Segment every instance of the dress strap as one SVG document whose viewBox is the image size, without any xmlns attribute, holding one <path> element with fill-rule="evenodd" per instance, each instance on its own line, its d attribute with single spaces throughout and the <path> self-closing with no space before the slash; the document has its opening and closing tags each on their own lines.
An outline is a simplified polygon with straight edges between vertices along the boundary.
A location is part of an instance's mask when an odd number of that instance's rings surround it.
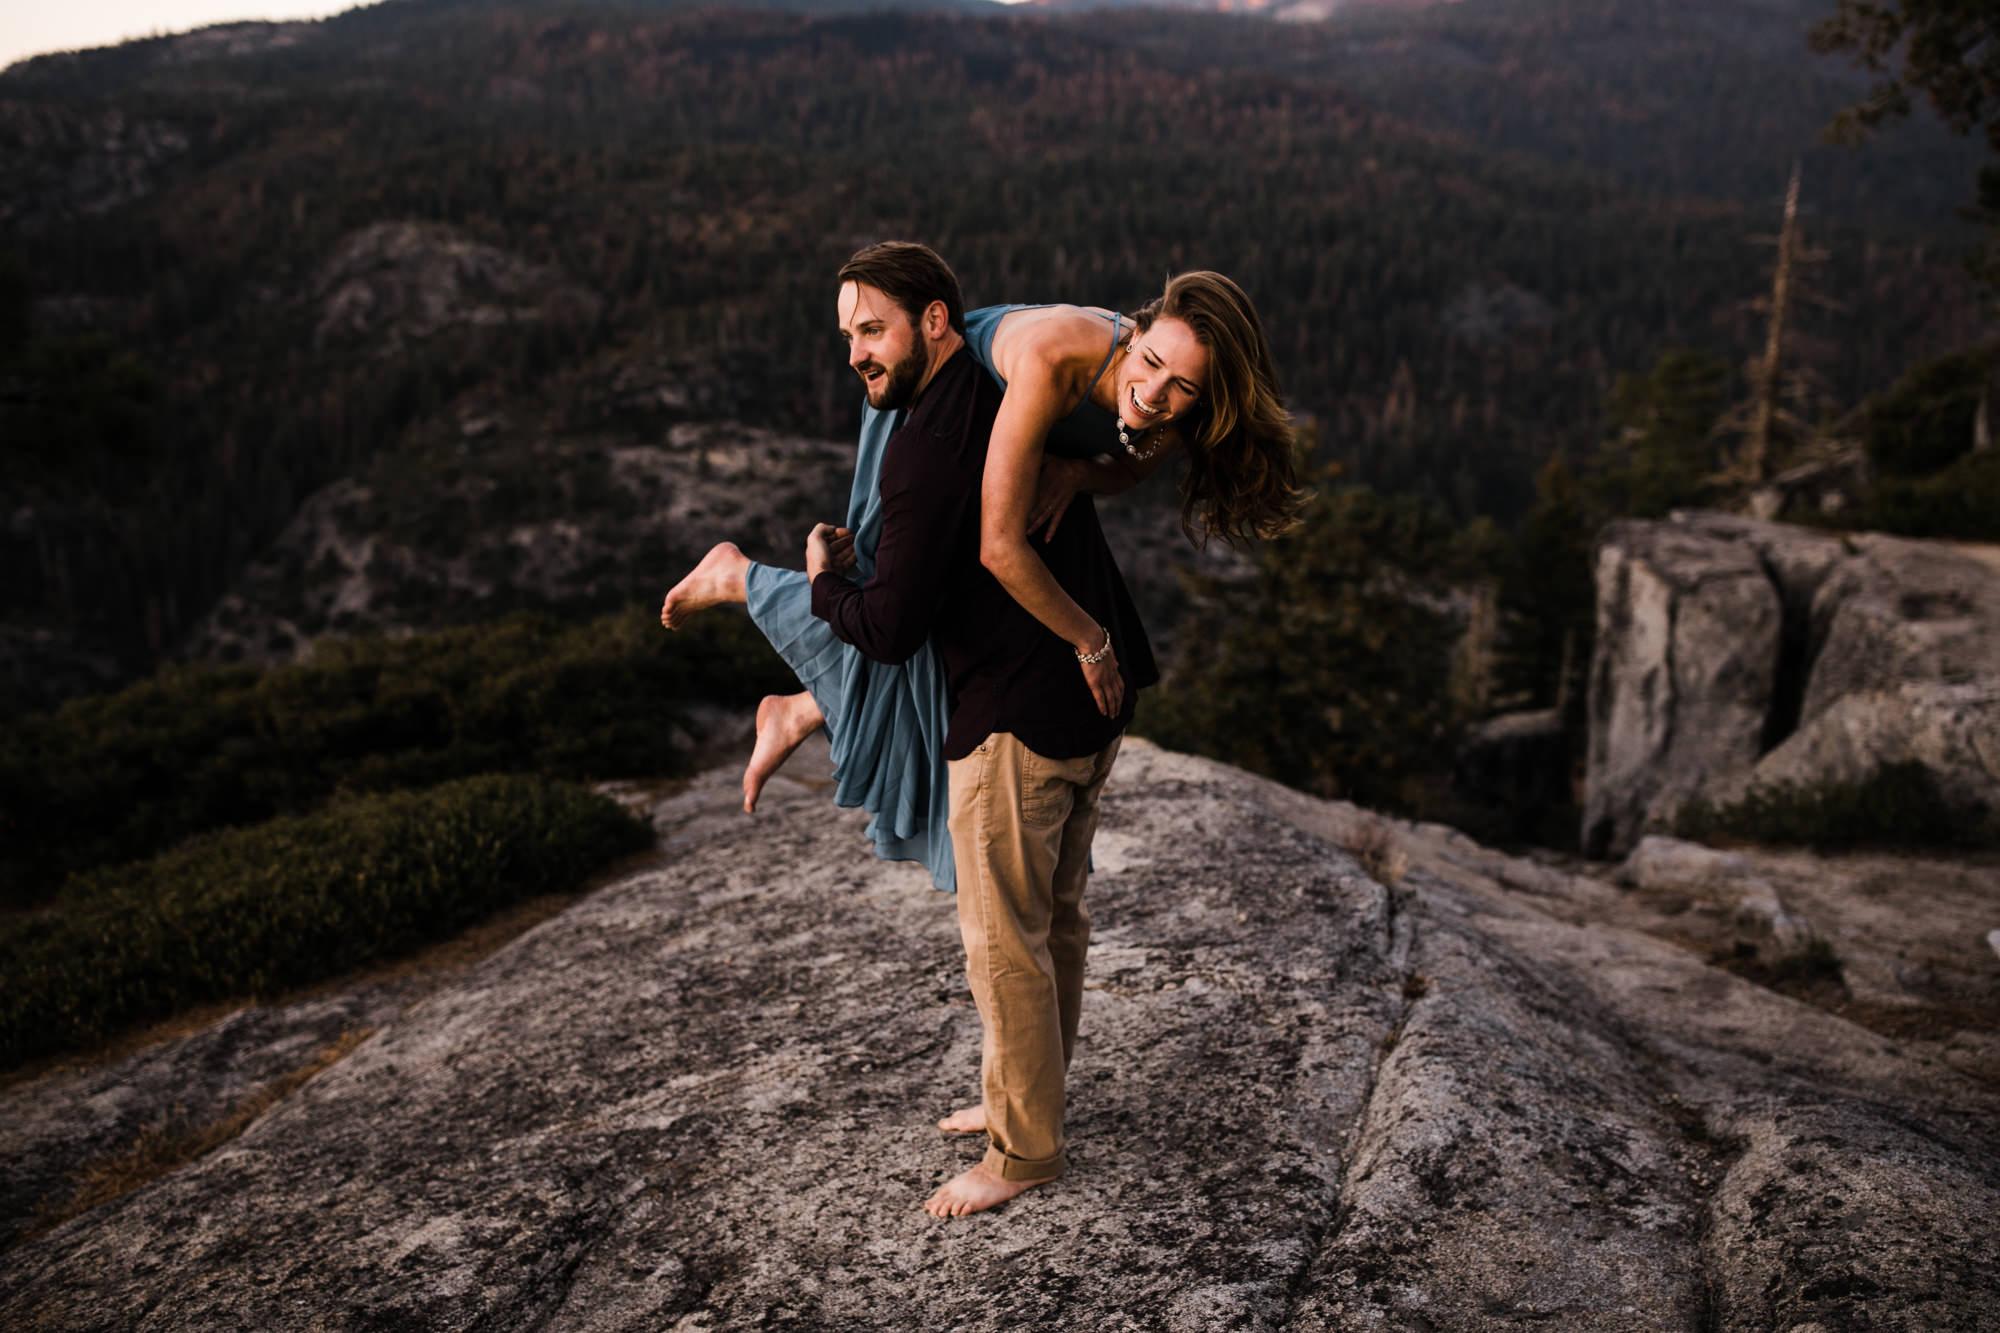
<svg viewBox="0 0 2000 1333">
<path fill-rule="evenodd" d="M 1111 345 L 1092 380 L 1085 390 L 1082 401 L 1087 403 L 1096 385 L 1101 379 L 1118 349 L 1120 341 L 1119 332 L 1123 317 L 1115 312 L 1111 318 L 1113 324 Z"/>
</svg>

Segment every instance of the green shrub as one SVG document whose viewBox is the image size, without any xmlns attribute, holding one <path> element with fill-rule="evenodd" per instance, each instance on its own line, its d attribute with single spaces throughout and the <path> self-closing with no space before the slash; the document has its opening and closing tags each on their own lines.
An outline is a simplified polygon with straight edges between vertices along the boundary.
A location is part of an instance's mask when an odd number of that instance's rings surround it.
<svg viewBox="0 0 2000 1333">
<path fill-rule="evenodd" d="M 1730 368 L 1724 363 L 1697 349 L 1675 348 L 1662 353 L 1647 376 L 1621 375 L 1604 402 L 1605 417 L 1614 434 L 1599 449 L 1594 485 L 1599 504 L 1611 512 L 1645 518 L 1664 517 L 1671 509 L 1704 500 L 1718 461 L 1713 428 L 1724 407 Z"/>
<path fill-rule="evenodd" d="M 1893 388 L 1866 403 L 1861 415 L 1863 443 L 1880 476 L 1850 509 L 1810 517 L 1807 521 L 1830 528 L 1874 530 L 1912 537 L 1984 541 L 2000 540 L 2000 451 L 1973 452 L 1975 419 L 1996 360 L 2000 360 L 2000 341 L 1992 341 L 1963 352 L 1915 365 Z"/>
<path fill-rule="evenodd" d="M 1133 730 L 1162 744 L 1220 759 L 1315 794 L 1404 809 L 1411 805 L 1413 781 L 1447 769 L 1452 748 L 1448 688 L 1452 634 L 1448 620 L 1427 603 L 1427 583 L 1449 547 L 1449 527 L 1436 511 L 1414 500 L 1384 498 L 1364 488 L 1348 488 L 1316 497 L 1299 529 L 1252 549 L 1255 577 L 1240 585 L 1203 584 L 1193 612 L 1179 630 L 1180 649 L 1160 688 L 1142 694 Z"/>
<path fill-rule="evenodd" d="M 463 928 L 511 902 L 541 893 L 576 889 L 594 869 L 650 843 L 650 828 L 615 803 L 573 784 L 543 778 L 495 775 L 465 779 L 424 791 L 358 796 L 316 813 L 198 837 L 152 859 L 72 877 L 52 908 L 0 923 L 0 1068 L 94 1042 L 130 1025 L 163 1018 L 189 1006 L 307 984 L 355 967 L 397 956 Z"/>
<path fill-rule="evenodd" d="M 688 758 L 677 742 L 685 707 L 694 700 L 743 705 L 765 692 L 797 688 L 782 664 L 741 616 L 715 615 L 680 633 L 667 634 L 652 611 L 631 611 L 575 627 L 526 612 L 484 625 L 397 639 L 322 640 L 311 664 L 271 669 L 193 665 L 176 668 L 110 696 L 78 700 L 53 713 L 19 719 L 0 733 L 0 903 L 20 907 L 47 901 L 68 872 L 145 857 L 196 833 L 310 810 L 338 792 L 392 790 L 497 770 L 598 778 L 667 775 L 682 771 Z"/>
<path fill-rule="evenodd" d="M 1883 764 L 1862 781 L 1809 786 L 1782 784 L 1752 789 L 1738 802 L 1720 807 L 1698 800 L 1683 809 L 1674 823 L 1676 835 L 1700 841 L 1734 837 L 1757 842 L 1801 845 L 1825 851 L 1873 845 L 1911 847 L 1974 846 L 2000 841 L 2000 833 L 1985 809 L 1947 803 L 1931 772 L 1918 762 Z"/>
<path fill-rule="evenodd" d="M 1844 527 L 1888 532 L 1906 536 L 1979 541 L 2000 541 L 2000 450 L 1965 455 L 1944 469 L 1921 479 L 1885 478 L 1877 482 L 1856 512 L 1835 518 Z"/>
<path fill-rule="evenodd" d="M 1938 472 L 1966 453 L 1973 445 L 1974 421 L 1995 359 L 2000 356 L 2000 343 L 1987 343 L 1970 350 L 1915 364 L 1894 387 L 1867 402 L 1862 415 L 1863 438 L 1869 457 L 1883 474 L 1894 477 L 1922 477 Z"/>
</svg>

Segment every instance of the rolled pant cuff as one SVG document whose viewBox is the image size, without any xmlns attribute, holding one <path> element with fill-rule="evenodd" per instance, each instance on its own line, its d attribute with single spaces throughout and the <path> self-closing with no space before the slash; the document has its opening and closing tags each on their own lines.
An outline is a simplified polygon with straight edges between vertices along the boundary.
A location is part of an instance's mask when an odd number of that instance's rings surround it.
<svg viewBox="0 0 2000 1333">
<path fill-rule="evenodd" d="M 1014 1181 L 1042 1181 L 1065 1173 L 1067 1166 L 1066 1153 L 1059 1153 L 1051 1158 L 1032 1161 L 1008 1156 L 989 1146 L 981 1163 L 990 1172 L 1003 1180 Z"/>
</svg>

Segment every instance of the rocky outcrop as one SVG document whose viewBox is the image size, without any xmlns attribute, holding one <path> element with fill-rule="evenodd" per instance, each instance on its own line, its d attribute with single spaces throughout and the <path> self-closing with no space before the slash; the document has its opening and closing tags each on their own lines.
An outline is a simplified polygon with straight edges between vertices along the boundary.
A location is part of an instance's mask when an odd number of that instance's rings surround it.
<svg viewBox="0 0 2000 1333">
<path fill-rule="evenodd" d="M 1815 649 L 1803 699 L 1802 722 L 1815 718 L 1843 696 L 1895 688 L 1906 683 L 1963 684 L 2000 675 L 2000 570 L 1992 551 L 1969 550 L 1953 544 L 1862 534 L 1849 539 L 1850 555 L 1831 570 L 1809 603 Z"/>
<path fill-rule="evenodd" d="M 685 407 L 700 411 L 713 387 L 666 367 L 628 360 L 588 414 L 553 429 L 547 421 L 516 421 L 487 404 L 469 400 L 450 419 L 426 424 L 404 450 L 309 496 L 287 527 L 182 641 L 177 657 L 222 661 L 301 661 L 319 635 L 432 629 L 528 608 L 579 618 L 637 604 L 653 607 L 716 541 L 734 540 L 751 558 L 799 569 L 808 528 L 846 513 L 856 444 L 718 420 L 680 420 Z M 1185 608 L 1184 571 L 1227 576 L 1242 573 L 1246 557 L 1218 542 L 1198 552 L 1182 538 L 1170 484 L 1154 478 L 1144 488 L 1098 501 L 1105 530 L 1159 644 Z"/>
<path fill-rule="evenodd" d="M 818 786 L 778 778 L 754 822 L 738 814 L 731 769 L 648 804 L 661 833 L 660 854 L 399 1011 L 363 1015 L 378 1033 L 210 1155 L 7 1254 L 0 1315 L 11 1328 L 111 1328 L 990 1329 L 1976 1329 L 1988 1323 L 2000 1257 L 2000 1058 L 1946 1059 L 1942 1040 L 1890 1036 L 1722 970 L 1662 933 L 1694 934 L 1719 868 L 1654 853 L 1629 889 L 1491 851 L 1438 826 L 1406 826 L 1132 740 L 1107 795 L 1091 893 L 1095 935 L 1069 1118 L 1074 1164 L 1068 1177 L 977 1218 L 936 1222 L 917 1203 L 979 1151 L 932 1128 L 937 1113 L 971 1099 L 980 1047 L 951 906 L 917 870 L 868 858 L 857 818 L 830 810 Z M 80 1071 L 0 1093 L 0 1147 L 22 1161 L 21 1124 L 50 1125 L 116 1080 Z M 1966 1003 L 1991 1019 L 2000 999 L 1990 961 L 1968 968 Z M 1796 907 L 1790 870 L 1758 862 L 1745 868 Z M 1849 947 L 1839 913 L 1808 903 L 1820 933 Z M 824 748 L 789 771 L 823 772 Z"/>
<path fill-rule="evenodd" d="M 716 540 L 733 539 L 755 558 L 801 565 L 804 533 L 818 517 L 842 513 L 853 467 L 854 446 L 733 424 L 677 423 L 643 445 L 613 433 L 550 438 L 477 418 L 452 460 L 449 490 L 418 493 L 395 487 L 394 472 L 426 474 L 394 459 L 381 479 L 339 481 L 308 498 L 295 519 L 189 636 L 181 655 L 212 660 L 299 661 L 321 634 L 432 628 L 528 607 L 584 615 L 639 603 L 654 605 Z"/>
<path fill-rule="evenodd" d="M 55 1073 L 22 1090 L 0 1093 L 8 1127 L 0 1133 L 0 1245 L 18 1242 L 43 1216 L 59 1211 L 94 1170 L 127 1155 L 146 1138 L 195 1131 L 225 1119 L 264 1089 L 314 1061 L 318 1053 L 352 1035 L 371 1031 L 390 1021 L 432 988 L 420 980 L 405 979 L 349 986 L 336 993 L 283 1005 L 246 1007 L 190 1035 L 162 1043 L 105 1066 Z"/>
<path fill-rule="evenodd" d="M 89 112 L 7 99 L 0 91 L 0 223 L 33 234 L 75 217 L 103 215 L 153 194 L 168 171 L 189 154 L 193 142 L 185 127 L 170 121 L 113 108 Z"/>
<path fill-rule="evenodd" d="M 1607 528 L 1597 552 L 1598 625 L 1591 677 L 1583 844 L 1595 855 L 1619 855 L 1693 799 L 1730 800 L 1753 786 L 1856 781 L 1885 763 L 1923 762 L 1951 799 L 1968 804 L 2000 805 L 2000 570 L 1982 549 L 1864 534 L 1842 537 L 1724 514 L 1679 513 L 1663 522 L 1622 521 Z"/>
<path fill-rule="evenodd" d="M 154 55 L 155 62 L 164 66 L 189 65 L 267 55 L 296 48 L 313 41 L 321 32 L 317 22 L 251 22 L 217 24 L 170 36 L 159 42 Z"/>
<path fill-rule="evenodd" d="M 1777 888 L 1753 869 L 1745 855 L 1711 849 L 1702 845 L 1655 835 L 1644 838 L 1619 869 L 1621 882 L 1649 891 L 1697 890 L 1721 906 L 1733 924 L 1749 928 L 1753 935 L 1767 935 L 1766 952 L 1778 959 L 1795 956 L 1809 948 L 1815 938 L 1811 924 L 1802 916 L 1786 909 Z"/>
<path fill-rule="evenodd" d="M 1452 338 L 1476 348 L 1501 348 L 1525 333 L 1537 333 L 1554 323 L 1559 312 L 1544 296 L 1505 281 L 1489 282 L 1475 281 L 1466 284 L 1440 311 L 1439 322 Z"/>
<path fill-rule="evenodd" d="M 1808 786 L 1860 782 L 1882 764 L 1918 763 L 1934 776 L 1955 805 L 1993 807 L 2000 782 L 2000 677 L 1963 684 L 1919 682 L 1838 697 L 1813 721 L 1763 758 L 1746 778 L 1718 785 L 1717 795 L 1725 799 L 1751 786 Z"/>
<path fill-rule="evenodd" d="M 1857 446 L 1845 448 L 1828 457 L 1810 459 L 1784 471 L 1752 491 L 1746 499 L 1751 516 L 1765 520 L 1817 513 L 1837 513 L 1861 504 L 1876 476 L 1865 451 Z"/>
<path fill-rule="evenodd" d="M 1623 852 L 1658 811 L 1679 808 L 1711 775 L 1748 768 L 1758 756 L 1777 685 L 1777 647 L 1784 631 L 1782 598 L 1755 548 L 1681 523 L 1628 523 L 1608 527 L 1596 553 L 1597 625 L 1589 689 L 1584 845 L 1594 856 Z M 1822 539 L 1830 563 L 1833 539 Z"/>
<path fill-rule="evenodd" d="M 556 271 L 434 223 L 381 222 L 352 233 L 341 242 L 317 276 L 315 293 L 321 307 L 314 345 L 366 344 L 376 357 L 396 356 L 408 342 L 449 330 L 536 323 L 578 328 L 596 319 L 602 300 Z"/>
</svg>

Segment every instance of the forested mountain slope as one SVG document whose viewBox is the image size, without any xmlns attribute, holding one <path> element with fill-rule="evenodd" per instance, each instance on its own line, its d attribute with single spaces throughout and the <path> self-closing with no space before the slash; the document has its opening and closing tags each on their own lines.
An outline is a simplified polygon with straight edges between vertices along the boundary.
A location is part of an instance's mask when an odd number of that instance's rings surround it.
<svg viewBox="0 0 2000 1333">
<path fill-rule="evenodd" d="M 972 302 L 1058 298 L 1135 306 L 1177 268 L 1212 266 L 1236 275 L 1262 305 L 1291 398 L 1353 477 L 1436 496 L 1458 517 L 1518 514 L 1548 453 L 1591 444 L 1610 379 L 1684 343 L 1738 360 L 1758 334 L 1741 304 L 1760 288 L 1781 177 L 1855 85 L 1803 49 L 1809 7 L 1512 1 L 1308 25 L 1164 11 L 1047 14 L 807 13 L 644 5 L 479 5 L 403 0 L 316 24 L 242 25 L 17 66 L 0 76 L 0 415 L 9 442 L 0 492 L 11 520 L 0 554 L 9 632 L 49 660 L 95 651 L 109 674 L 144 669 L 172 648 L 312 491 L 443 425 L 505 419 L 530 448 L 586 426 L 653 440 L 678 420 L 732 418 L 837 438 L 851 429 L 855 399 L 830 333 L 828 275 L 859 242 L 894 234 L 929 239 L 957 264 Z M 1832 252 L 1815 280 L 1843 309 L 1819 328 L 1830 412 L 1972 330 L 1951 225 L 1928 207 L 1885 219 L 1886 180 L 1908 180 L 1912 199 L 1957 197 L 1964 158 L 1887 158 L 1830 171 L 1813 238 Z M 635 366 L 673 383 L 629 411 Z"/>
</svg>

